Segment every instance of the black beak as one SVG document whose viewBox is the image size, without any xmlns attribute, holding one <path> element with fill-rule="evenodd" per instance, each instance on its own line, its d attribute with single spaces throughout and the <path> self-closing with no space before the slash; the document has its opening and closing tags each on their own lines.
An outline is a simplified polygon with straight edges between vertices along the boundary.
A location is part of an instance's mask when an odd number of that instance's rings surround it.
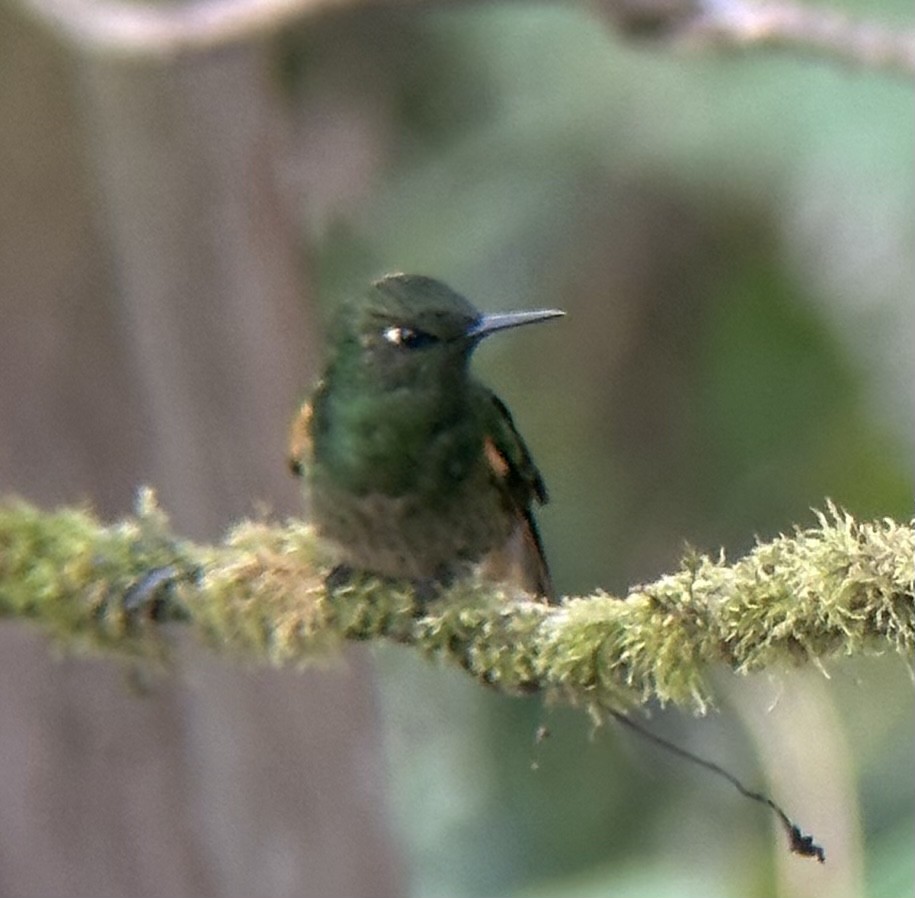
<svg viewBox="0 0 915 898">
<path fill-rule="evenodd" d="M 473 340 L 479 340 L 488 335 L 497 331 L 543 321 L 566 315 L 562 310 L 534 310 L 482 315 L 480 319 L 468 328 L 466 336 Z"/>
</svg>

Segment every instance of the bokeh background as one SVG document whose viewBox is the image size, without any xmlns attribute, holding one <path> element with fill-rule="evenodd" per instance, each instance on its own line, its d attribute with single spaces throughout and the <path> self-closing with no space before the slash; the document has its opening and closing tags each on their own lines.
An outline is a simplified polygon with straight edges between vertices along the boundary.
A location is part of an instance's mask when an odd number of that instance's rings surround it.
<svg viewBox="0 0 915 898">
<path fill-rule="evenodd" d="M 108 517 L 129 513 L 137 486 L 152 483 L 179 533 L 210 540 L 242 515 L 306 513 L 284 465 L 285 426 L 321 366 L 323 328 L 332 305 L 376 275 L 397 269 L 438 276 L 488 310 L 560 305 L 567 319 L 484 345 L 474 365 L 509 404 L 549 484 L 552 500 L 539 519 L 561 591 L 623 590 L 673 567 L 686 545 L 738 555 L 760 538 L 810 523 L 829 498 L 859 517 L 912 515 L 912 95 L 906 79 L 785 54 L 684 49 L 618 35 L 595 6 L 519 3 L 340 8 L 258 41 L 172 58 L 140 60 L 88 52 L 43 29 L 22 5 L 0 4 L 0 489 L 48 506 L 88 501 Z M 772 793 L 828 850 L 826 867 L 790 856 L 774 819 L 718 781 L 581 714 L 488 693 L 459 672 L 438 668 L 399 648 L 356 648 L 327 670 L 245 670 L 174 634 L 175 675 L 135 689 L 136 673 L 100 659 L 59 658 L 25 625 L 0 624 L 0 896 L 177 896 L 643 896 L 895 898 L 913 890 L 912 677 L 899 658 L 871 659 L 741 678 L 718 674 L 719 709 L 703 720 L 653 707 L 650 726 Z M 907 28 L 912 11 L 898 0 L 844 3 L 843 8 Z"/>
</svg>

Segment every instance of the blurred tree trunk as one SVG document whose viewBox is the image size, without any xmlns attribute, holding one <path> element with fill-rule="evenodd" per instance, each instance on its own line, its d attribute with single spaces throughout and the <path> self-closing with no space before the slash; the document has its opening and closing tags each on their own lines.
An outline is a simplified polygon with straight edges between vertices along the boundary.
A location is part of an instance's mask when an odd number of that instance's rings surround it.
<svg viewBox="0 0 915 898">
<path fill-rule="evenodd" d="M 264 47 L 240 48 L 157 66 L 88 59 L 65 65 L 61 50 L 0 10 L 0 295 L 4 325 L 0 330 L 0 490 L 49 504 L 89 497 L 105 516 L 123 513 L 138 484 L 153 483 L 180 533 L 209 539 L 262 502 L 279 515 L 300 510 L 296 487 L 285 474 L 283 435 L 297 398 L 316 368 L 304 276 L 275 178 L 284 124 Z M 390 895 L 402 890 L 384 815 L 382 758 L 369 673 L 363 655 L 354 655 L 348 670 L 320 673 L 248 672 L 212 659 L 176 634 L 177 674 L 139 697 L 131 692 L 124 670 L 106 663 L 54 661 L 45 642 L 19 626 L 1 624 L 0 701 L 0 895 Z M 87 188 L 86 170 L 94 173 L 95 194 Z"/>
</svg>

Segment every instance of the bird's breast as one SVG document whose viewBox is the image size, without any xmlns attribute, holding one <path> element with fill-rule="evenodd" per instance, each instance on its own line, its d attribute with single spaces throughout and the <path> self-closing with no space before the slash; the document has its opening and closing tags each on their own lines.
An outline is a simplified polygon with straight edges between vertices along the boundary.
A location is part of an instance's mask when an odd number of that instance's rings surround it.
<svg viewBox="0 0 915 898">
<path fill-rule="evenodd" d="M 482 452 L 483 434 L 474 417 L 459 406 L 436 407 L 419 396 L 396 394 L 379 398 L 333 405 L 317 416 L 313 432 L 315 465 L 321 478 L 331 482 L 341 489 L 360 495 L 376 494 L 392 497 L 418 494 L 430 501 L 461 489 Z"/>
<path fill-rule="evenodd" d="M 312 490 L 313 512 L 321 533 L 337 545 L 343 559 L 352 566 L 390 576 L 417 579 L 438 578 L 443 570 L 461 562 L 475 562 L 508 539 L 515 525 L 502 496 L 494 487 L 482 466 L 433 496 L 410 490 L 395 495 L 381 492 L 352 493 L 327 482 L 314 481 Z"/>
</svg>

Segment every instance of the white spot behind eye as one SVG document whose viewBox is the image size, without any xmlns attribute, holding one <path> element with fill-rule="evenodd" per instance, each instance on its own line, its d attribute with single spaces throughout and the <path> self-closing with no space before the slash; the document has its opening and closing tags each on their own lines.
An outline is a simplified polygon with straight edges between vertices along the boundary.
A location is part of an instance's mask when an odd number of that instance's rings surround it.
<svg viewBox="0 0 915 898">
<path fill-rule="evenodd" d="M 413 336 L 413 330 L 399 326 L 389 326 L 382 333 L 383 338 L 388 342 L 394 345 L 400 346 L 410 341 Z"/>
</svg>

